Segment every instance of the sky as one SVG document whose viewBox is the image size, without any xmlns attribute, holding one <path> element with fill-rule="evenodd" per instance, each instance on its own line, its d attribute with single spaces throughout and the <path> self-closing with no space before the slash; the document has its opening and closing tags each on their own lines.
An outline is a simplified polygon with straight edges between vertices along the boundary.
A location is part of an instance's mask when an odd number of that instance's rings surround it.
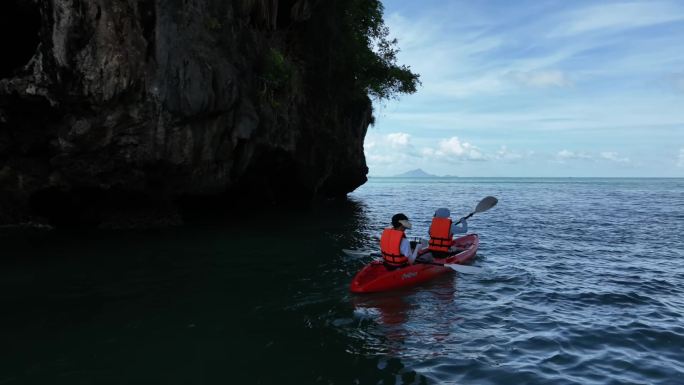
<svg viewBox="0 0 684 385">
<path fill-rule="evenodd" d="M 370 127 L 365 142 L 365 151 L 370 176 L 389 176 L 417 168 L 436 175 L 535 177 L 684 177 L 684 1 L 553 1 L 533 0 L 505 1 L 385 0 L 385 22 L 400 48 L 398 61 L 420 74 L 422 85 L 414 95 L 402 95 L 396 100 L 374 102 L 375 125 Z"/>
</svg>

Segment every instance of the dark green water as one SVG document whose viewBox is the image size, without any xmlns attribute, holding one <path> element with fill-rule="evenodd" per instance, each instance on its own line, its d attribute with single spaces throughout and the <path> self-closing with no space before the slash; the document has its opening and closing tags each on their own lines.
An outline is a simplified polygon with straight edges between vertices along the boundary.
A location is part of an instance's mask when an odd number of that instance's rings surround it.
<svg viewBox="0 0 684 385">
<path fill-rule="evenodd" d="M 239 219 L 230 224 L 189 226 L 168 230 L 144 232 L 48 232 L 4 231 L 0 280 L 2 356 L 0 363 L 0 384 L 49 383 L 158 383 L 162 384 L 217 383 L 259 383 L 351 381 L 358 377 L 382 379 L 385 374 L 376 368 L 379 358 L 348 353 L 354 339 L 335 327 L 335 320 L 354 316 L 347 292 L 348 266 L 340 265 L 340 247 L 355 238 L 358 206 L 352 203 L 318 208 L 305 213 L 274 212 L 272 217 Z"/>
<path fill-rule="evenodd" d="M 377 384 L 420 383 L 677 384 L 684 371 L 684 241 L 684 180 L 607 180 L 461 179 L 429 181 L 374 179 L 353 194 L 347 203 L 321 206 L 306 212 L 275 211 L 222 224 L 197 224 L 166 230 L 138 232 L 2 230 L 0 253 L 0 384 Z M 445 204 L 458 213 L 468 211 L 483 195 L 497 195 L 500 205 L 470 221 L 470 230 L 481 235 L 482 243 L 476 265 L 487 268 L 487 273 L 473 278 L 448 275 L 429 284 L 401 292 L 361 297 L 348 294 L 349 279 L 369 259 L 344 256 L 342 248 L 373 249 L 376 236 L 394 211 L 405 211 L 414 223 L 413 236 L 424 236 L 433 209 Z"/>
</svg>

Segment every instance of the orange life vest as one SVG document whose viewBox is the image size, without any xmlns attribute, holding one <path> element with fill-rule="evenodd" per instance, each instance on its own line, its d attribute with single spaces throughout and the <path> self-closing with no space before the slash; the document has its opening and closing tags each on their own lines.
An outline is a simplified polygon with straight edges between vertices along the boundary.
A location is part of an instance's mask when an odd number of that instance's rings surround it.
<svg viewBox="0 0 684 385">
<path fill-rule="evenodd" d="M 434 217 L 430 229 L 430 237 L 428 249 L 432 251 L 441 252 L 448 252 L 450 247 L 452 244 L 452 239 L 453 235 L 451 232 L 452 219 L 448 218 L 442 218 Z"/>
<path fill-rule="evenodd" d="M 392 266 L 400 266 L 408 263 L 408 258 L 401 254 L 400 248 L 401 242 L 405 235 L 403 231 L 392 229 L 394 228 L 386 228 L 381 235 L 380 243 L 381 253 L 385 262 L 386 263 Z"/>
</svg>

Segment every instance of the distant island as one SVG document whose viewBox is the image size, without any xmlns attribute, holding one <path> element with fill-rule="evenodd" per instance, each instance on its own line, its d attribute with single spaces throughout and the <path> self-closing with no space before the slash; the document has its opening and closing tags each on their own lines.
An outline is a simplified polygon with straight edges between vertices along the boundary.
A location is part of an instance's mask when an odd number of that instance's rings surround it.
<svg viewBox="0 0 684 385">
<path fill-rule="evenodd" d="M 415 178 L 434 178 L 439 177 L 439 176 L 427 173 L 421 169 L 415 169 L 396 175 L 392 176 L 394 177 Z"/>
</svg>

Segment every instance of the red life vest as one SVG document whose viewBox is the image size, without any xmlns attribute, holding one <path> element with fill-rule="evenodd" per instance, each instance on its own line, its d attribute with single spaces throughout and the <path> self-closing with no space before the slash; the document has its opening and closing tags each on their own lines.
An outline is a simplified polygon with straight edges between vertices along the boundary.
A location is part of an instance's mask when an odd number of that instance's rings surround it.
<svg viewBox="0 0 684 385">
<path fill-rule="evenodd" d="M 442 218 L 434 217 L 430 229 L 430 237 L 428 249 L 432 251 L 441 252 L 448 252 L 450 247 L 452 244 L 452 239 L 453 235 L 451 232 L 452 219 L 448 218 Z"/>
<path fill-rule="evenodd" d="M 386 263 L 393 266 L 400 266 L 408 263 L 408 258 L 401 254 L 400 248 L 401 242 L 405 235 L 403 231 L 392 229 L 394 228 L 386 228 L 381 235 L 380 243 L 381 253 L 385 262 Z"/>
</svg>

